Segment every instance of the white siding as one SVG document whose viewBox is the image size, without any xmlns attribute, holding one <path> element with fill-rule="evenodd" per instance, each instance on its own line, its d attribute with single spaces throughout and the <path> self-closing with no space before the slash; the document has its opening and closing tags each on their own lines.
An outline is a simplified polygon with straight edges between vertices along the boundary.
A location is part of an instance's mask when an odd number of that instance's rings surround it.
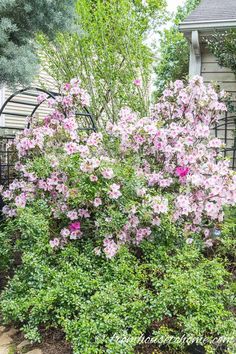
<svg viewBox="0 0 236 354">
<path fill-rule="evenodd" d="M 215 82 L 219 84 L 221 89 L 226 90 L 231 96 L 231 100 L 235 110 L 236 110 L 236 77 L 234 73 L 228 68 L 224 67 L 220 67 L 217 62 L 216 57 L 212 54 L 210 52 L 206 45 L 202 44 L 202 59 L 201 74 L 204 78 L 204 82 L 207 83 Z M 218 137 L 227 142 L 227 148 L 232 148 L 234 145 L 236 130 L 236 126 L 235 122 L 236 112 L 232 112 L 228 111 L 228 122 L 222 121 L 221 126 L 219 129 Z M 227 156 L 232 157 L 233 153 L 232 151 L 227 153 Z M 227 124 L 227 129 L 225 128 Z"/>
<path fill-rule="evenodd" d="M 205 82 L 208 83 L 214 81 L 214 82 L 218 82 L 221 88 L 226 90 L 227 91 L 232 94 L 232 98 L 235 103 L 236 101 L 236 78 L 233 72 L 228 68 L 220 67 L 216 59 L 213 54 L 211 54 L 209 50 L 206 46 L 207 45 L 202 45 L 202 63 L 201 74 L 203 77 Z"/>
<path fill-rule="evenodd" d="M 1 125 L 8 127 L 15 128 L 24 128 L 26 124 L 26 118 L 20 115 L 26 116 L 30 115 L 35 106 L 32 106 L 14 103 L 8 103 L 4 111 L 12 113 L 18 113 L 19 116 L 8 114 L 3 115 L 5 118 Z M 56 84 L 45 72 L 41 71 L 38 76 L 30 86 L 32 87 L 43 88 L 56 92 L 57 91 Z M 30 96 L 22 94 L 18 94 L 18 95 L 14 97 L 14 100 L 20 102 L 26 102 L 30 104 L 35 104 L 37 96 Z M 37 110 L 35 115 L 36 119 L 43 117 L 51 111 L 44 102 Z M 3 102 L 11 95 L 16 91 L 5 87 L 4 91 L 4 97 L 2 97 Z"/>
</svg>

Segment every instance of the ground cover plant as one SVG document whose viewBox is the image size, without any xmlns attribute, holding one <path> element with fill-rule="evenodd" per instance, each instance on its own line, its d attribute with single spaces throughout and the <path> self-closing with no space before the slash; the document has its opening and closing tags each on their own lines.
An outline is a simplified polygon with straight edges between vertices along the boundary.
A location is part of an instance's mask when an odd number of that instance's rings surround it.
<svg viewBox="0 0 236 354">
<path fill-rule="evenodd" d="M 105 131 L 87 133 L 79 130 L 75 111 L 89 105 L 89 97 L 77 78 L 63 86 L 62 96 L 47 101 L 54 111 L 41 122 L 37 121 L 16 138 L 14 144 L 20 160 L 15 164 L 20 176 L 2 194 L 6 203 L 3 210 L 5 222 L 1 229 L 0 237 L 2 244 L 0 265 L 2 270 L 12 269 L 14 258 L 20 258 L 14 275 L 1 295 L 0 306 L 4 321 L 18 323 L 32 341 L 40 340 L 40 328 L 61 328 L 72 345 L 74 353 L 132 353 L 139 350 L 138 338 L 143 335 L 156 338 L 157 344 L 178 353 L 194 343 L 203 346 L 208 353 L 220 352 L 232 353 L 236 346 L 232 339 L 235 335 L 233 265 L 234 252 L 235 220 L 231 214 L 236 201 L 236 176 L 220 152 L 222 141 L 211 137 L 210 128 L 225 109 L 223 92 L 217 93 L 211 85 L 204 86 L 201 77 L 195 77 L 186 85 L 178 80 L 165 90 L 162 97 L 154 108 L 150 117 L 141 117 L 127 107 L 121 110 L 117 123 L 108 123 Z M 187 343 L 179 339 L 184 335 L 190 338 Z M 166 340 L 171 336 L 178 340 Z M 227 210 L 227 220 L 223 220 Z"/>
</svg>

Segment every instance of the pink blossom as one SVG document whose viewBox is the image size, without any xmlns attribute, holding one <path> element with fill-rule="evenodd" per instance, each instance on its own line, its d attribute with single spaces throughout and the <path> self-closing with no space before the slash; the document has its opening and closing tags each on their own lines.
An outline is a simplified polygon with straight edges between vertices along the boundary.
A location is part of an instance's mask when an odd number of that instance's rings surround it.
<svg viewBox="0 0 236 354">
<path fill-rule="evenodd" d="M 160 218 L 156 216 L 156 217 L 153 218 L 152 223 L 153 226 L 160 226 L 161 222 L 161 219 Z"/>
<path fill-rule="evenodd" d="M 87 209 L 82 209 L 84 208 L 78 210 L 78 212 L 79 216 L 82 217 L 86 218 L 90 218 L 90 214 Z"/>
<path fill-rule="evenodd" d="M 78 152 L 78 147 L 77 143 L 71 142 L 70 143 L 66 143 L 64 147 L 65 150 L 68 155 L 71 155 L 77 152 Z"/>
<path fill-rule="evenodd" d="M 133 82 L 134 85 L 138 87 L 140 87 L 142 82 L 141 83 L 141 79 L 135 79 Z"/>
<path fill-rule="evenodd" d="M 67 212 L 67 217 L 71 220 L 77 220 L 78 218 L 78 213 L 74 210 Z"/>
<path fill-rule="evenodd" d="M 205 229 L 204 232 L 205 237 L 209 237 L 210 235 L 210 230 L 209 229 Z"/>
<path fill-rule="evenodd" d="M 104 140 L 101 133 L 80 132 L 77 128 L 75 113 L 76 108 L 88 104 L 89 98 L 78 79 L 74 79 L 64 87 L 63 95 L 54 100 L 46 100 L 53 111 L 42 120 L 32 120 L 30 129 L 26 129 L 16 136 L 13 146 L 20 158 L 16 166 L 19 176 L 2 194 L 9 204 L 2 209 L 7 218 L 18 216 L 21 208 L 39 199 L 44 200 L 48 206 L 53 224 L 60 225 L 67 219 L 74 221 L 70 226 L 63 228 L 60 232 L 59 242 L 52 240 L 53 247 L 64 247 L 71 239 L 79 239 L 82 235 L 78 219 L 91 218 L 85 224 L 95 225 L 94 232 L 98 232 L 101 226 L 110 233 L 109 224 L 115 221 L 109 211 L 117 208 L 125 221 L 122 225 L 118 223 L 115 235 L 106 236 L 103 246 L 108 258 L 114 256 L 122 243 L 138 243 L 152 234 L 162 222 L 163 214 L 169 214 L 172 222 L 178 222 L 186 234 L 193 232 L 208 236 L 207 230 L 211 230 L 213 223 L 223 222 L 224 208 L 236 204 L 236 176 L 230 169 L 230 164 L 223 157 L 219 150 L 224 146 L 220 139 L 211 137 L 211 128 L 219 120 L 226 108 L 222 102 L 222 98 L 211 85 L 204 86 L 202 78 L 194 76 L 186 86 L 182 81 L 171 83 L 152 110 L 150 117 L 142 117 L 127 107 L 122 108 L 115 123 L 108 122 Z M 42 161 L 46 168 L 40 171 L 37 164 Z M 98 208 L 105 200 L 107 208 Z M 122 204 L 117 201 L 123 193 Z M 72 159 L 67 156 L 76 154 Z M 114 183 L 109 186 L 111 178 Z"/>
<path fill-rule="evenodd" d="M 26 199 L 27 201 L 26 195 L 27 194 L 23 193 L 18 196 L 16 196 L 15 200 L 15 204 L 16 206 L 21 208 L 25 208 L 26 204 Z"/>
<path fill-rule="evenodd" d="M 213 240 L 209 239 L 205 241 L 205 245 L 208 249 L 209 248 L 213 246 Z"/>
<path fill-rule="evenodd" d="M 63 228 L 60 233 L 62 237 L 68 237 L 70 234 L 70 232 L 68 228 Z"/>
<path fill-rule="evenodd" d="M 101 198 L 95 198 L 93 202 L 93 204 L 96 208 L 97 207 L 101 205 L 102 205 L 102 201 Z"/>
<path fill-rule="evenodd" d="M 72 231 L 70 234 L 70 239 L 73 240 L 80 239 L 82 235 L 82 232 L 79 230 L 74 230 L 76 231 Z"/>
<path fill-rule="evenodd" d="M 98 181 L 98 177 L 94 175 L 90 175 L 90 177 L 89 177 L 92 182 L 97 182 Z"/>
<path fill-rule="evenodd" d="M 81 163 L 80 167 L 81 171 L 85 172 L 86 173 L 92 173 L 95 169 L 99 167 L 100 163 L 100 161 L 96 158 L 90 158 L 92 159 L 87 159 L 83 162 Z"/>
<path fill-rule="evenodd" d="M 114 257 L 118 250 L 118 246 L 115 242 L 115 241 L 109 238 L 106 238 L 104 241 L 104 253 L 105 253 L 107 258 L 112 259 L 110 258 Z"/>
<path fill-rule="evenodd" d="M 100 133 L 92 133 L 87 140 L 87 145 L 90 146 L 94 146 L 96 147 L 101 143 L 102 139 L 102 134 Z"/>
<path fill-rule="evenodd" d="M 135 228 L 140 224 L 140 220 L 139 220 L 138 216 L 134 215 L 130 215 L 127 223 L 125 226 L 126 227 L 128 228 L 126 229 L 131 229 Z"/>
<path fill-rule="evenodd" d="M 224 145 L 222 141 L 223 140 L 218 139 L 220 138 L 215 138 L 211 140 L 210 140 L 208 144 L 208 147 L 211 148 L 220 148 Z"/>
<path fill-rule="evenodd" d="M 120 185 L 116 184 L 112 184 L 110 187 L 110 192 L 109 190 L 108 194 L 111 199 L 117 199 L 123 194 L 120 191 Z"/>
<path fill-rule="evenodd" d="M 66 118 L 65 120 L 64 118 L 63 125 L 64 129 L 70 131 L 76 130 L 78 128 L 78 124 L 77 123 L 74 119 L 70 118 Z"/>
<path fill-rule="evenodd" d="M 65 83 L 63 87 L 65 91 L 69 91 L 71 88 L 71 84 L 70 83 L 66 83 L 66 85 Z"/>
<path fill-rule="evenodd" d="M 50 240 L 50 245 L 52 248 L 56 248 L 59 247 L 60 243 L 60 240 L 57 238 L 52 239 L 54 240 Z"/>
<path fill-rule="evenodd" d="M 103 177 L 107 179 L 112 179 L 114 177 L 114 173 L 112 169 L 111 168 L 107 168 L 105 169 L 101 172 Z"/>
<path fill-rule="evenodd" d="M 176 168 L 175 171 L 176 175 L 180 177 L 185 177 L 189 172 L 191 170 L 187 167 L 183 167 L 185 166 L 181 167 L 180 166 Z"/>
<path fill-rule="evenodd" d="M 143 187 L 144 188 L 139 188 L 136 190 L 137 196 L 141 197 L 145 196 L 145 195 L 147 191 L 147 189 Z"/>
<path fill-rule="evenodd" d="M 63 107 L 67 108 L 71 106 L 72 106 L 73 102 L 73 101 L 72 97 L 68 96 L 66 96 L 62 98 L 61 103 L 63 106 Z"/>
<path fill-rule="evenodd" d="M 152 202 L 151 203 L 154 213 L 159 214 L 164 213 L 162 214 L 166 214 L 168 211 L 168 199 L 165 198 L 160 196 L 157 196 L 152 198 Z"/>
<path fill-rule="evenodd" d="M 101 248 L 100 247 L 96 247 L 94 250 L 95 255 L 100 256 L 101 254 Z"/>
<path fill-rule="evenodd" d="M 44 93 L 40 93 L 42 94 L 38 95 L 37 99 L 37 103 L 39 104 L 46 100 L 48 96 L 48 94 Z"/>
<path fill-rule="evenodd" d="M 78 145 L 78 150 L 82 158 L 85 158 L 89 155 L 90 151 L 88 147 L 89 146 L 83 145 Z"/>
<path fill-rule="evenodd" d="M 9 190 L 7 190 L 3 192 L 2 195 L 4 199 L 6 199 L 11 200 L 13 197 L 13 193 Z"/>
<path fill-rule="evenodd" d="M 80 230 L 81 225 L 79 221 L 75 222 L 74 222 L 69 225 L 69 230 L 72 232 Z"/>
<path fill-rule="evenodd" d="M 148 226 L 147 228 L 143 228 L 137 229 L 135 238 L 136 242 L 136 243 L 140 243 L 144 238 L 149 236 L 151 234 L 151 230 Z"/>
</svg>

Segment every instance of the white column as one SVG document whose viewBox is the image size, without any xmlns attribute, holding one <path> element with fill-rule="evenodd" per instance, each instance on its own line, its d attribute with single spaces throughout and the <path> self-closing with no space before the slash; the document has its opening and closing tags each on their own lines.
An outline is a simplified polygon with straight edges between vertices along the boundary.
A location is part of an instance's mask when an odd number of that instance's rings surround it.
<svg viewBox="0 0 236 354">
<path fill-rule="evenodd" d="M 189 76 L 192 77 L 196 75 L 201 75 L 201 53 L 199 39 L 199 32 L 197 31 L 192 31 L 191 39 L 190 58 L 189 72 Z"/>
</svg>

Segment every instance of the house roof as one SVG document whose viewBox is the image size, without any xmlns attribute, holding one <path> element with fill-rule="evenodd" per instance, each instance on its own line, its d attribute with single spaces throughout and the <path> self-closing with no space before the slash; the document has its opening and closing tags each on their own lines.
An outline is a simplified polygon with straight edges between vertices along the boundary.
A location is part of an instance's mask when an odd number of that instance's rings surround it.
<svg viewBox="0 0 236 354">
<path fill-rule="evenodd" d="M 181 30 L 198 29 L 202 28 L 206 30 L 212 28 L 218 29 L 219 28 L 229 28 L 236 27 L 236 0 L 202 0 L 200 4 L 196 8 L 179 26 Z"/>
</svg>

